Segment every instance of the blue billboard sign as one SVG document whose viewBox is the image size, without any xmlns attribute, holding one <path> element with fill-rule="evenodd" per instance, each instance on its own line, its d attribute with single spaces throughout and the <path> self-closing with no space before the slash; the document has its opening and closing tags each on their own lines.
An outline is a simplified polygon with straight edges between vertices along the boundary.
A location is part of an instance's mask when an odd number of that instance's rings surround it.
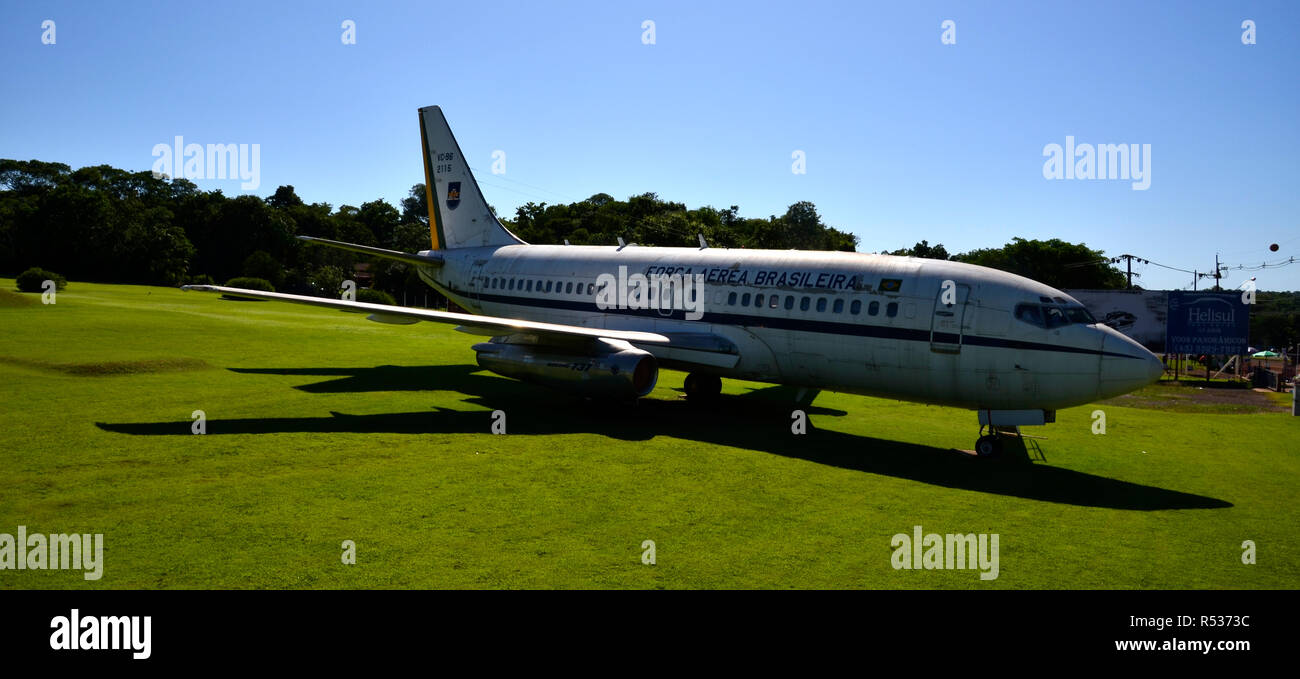
<svg viewBox="0 0 1300 679">
<path fill-rule="evenodd" d="M 1238 355 L 1247 353 L 1249 326 L 1249 305 L 1245 303 L 1241 292 L 1211 292 L 1169 291 L 1168 296 L 1168 309 L 1166 335 L 1166 350 L 1171 353 Z"/>
</svg>

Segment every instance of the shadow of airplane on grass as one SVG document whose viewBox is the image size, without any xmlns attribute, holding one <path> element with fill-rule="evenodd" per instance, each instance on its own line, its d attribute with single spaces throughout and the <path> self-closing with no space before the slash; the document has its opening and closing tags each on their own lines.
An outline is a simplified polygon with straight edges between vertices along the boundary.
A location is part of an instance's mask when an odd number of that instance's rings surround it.
<svg viewBox="0 0 1300 679">
<path fill-rule="evenodd" d="M 244 374 L 255 374 L 315 376 L 336 378 L 293 387 L 307 393 L 354 393 L 388 391 L 451 391 L 483 398 L 513 399 L 519 397 L 521 388 L 535 388 L 537 393 L 553 400 L 556 396 L 577 403 L 581 400 L 486 373 L 482 368 L 472 365 L 426 366 L 393 366 L 347 368 L 299 368 L 277 369 L 229 368 L 233 372 Z M 787 405 L 794 402 L 795 388 L 778 385 L 751 390 L 747 397 Z M 808 415 L 845 416 L 847 411 L 812 406 L 803 408 Z"/>
<path fill-rule="evenodd" d="M 1073 505 L 1130 510 L 1213 509 L 1233 506 L 1223 500 L 1133 483 L 1046 465 L 977 459 L 954 450 L 819 429 L 809 426 L 806 436 L 790 434 L 792 402 L 774 397 L 786 394 L 783 387 L 756 389 L 745 395 L 723 395 L 716 403 L 704 407 L 679 400 L 642 399 L 634 405 L 608 404 L 560 395 L 550 390 L 482 373 L 478 366 L 463 366 L 285 369 L 232 369 L 243 374 L 303 375 L 337 378 L 295 388 L 312 393 L 343 393 L 381 391 L 452 391 L 470 396 L 465 402 L 488 409 L 465 411 L 441 408 L 426 411 L 361 415 L 333 412 L 327 417 L 269 417 L 207 420 L 207 435 L 291 433 L 489 434 L 493 409 L 507 412 L 510 436 L 588 433 L 626 441 L 642 441 L 664 436 L 779 455 L 835 467 L 951 488 Z M 191 420 L 172 422 L 132 423 L 96 423 L 104 431 L 136 435 L 191 435 Z M 804 409 L 810 415 L 843 416 L 843 411 L 812 407 Z"/>
</svg>

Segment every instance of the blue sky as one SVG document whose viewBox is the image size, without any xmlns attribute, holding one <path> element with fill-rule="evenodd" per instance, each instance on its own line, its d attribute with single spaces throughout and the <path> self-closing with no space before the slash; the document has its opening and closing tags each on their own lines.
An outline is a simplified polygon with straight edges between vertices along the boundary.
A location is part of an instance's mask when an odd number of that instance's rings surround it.
<svg viewBox="0 0 1300 679">
<path fill-rule="evenodd" d="M 354 205 L 381 197 L 396 204 L 422 176 L 416 108 L 441 104 L 491 203 L 506 216 L 524 202 L 569 202 L 602 192 L 621 198 L 648 191 L 692 207 L 739 205 L 742 216 L 767 217 L 802 199 L 814 202 L 827 223 L 859 235 L 863 252 L 900 248 L 925 238 L 954 252 L 1003 244 L 1014 236 L 1063 239 L 1184 269 L 1211 269 L 1216 251 L 1231 266 L 1300 258 L 1300 6 L 1295 3 L 1144 3 L 590 2 L 35 3 L 0 1 L 0 156 L 149 170 L 154 146 L 182 134 L 187 142 L 261 144 L 260 196 L 291 183 L 305 200 Z M 1043 149 L 1068 137 L 1081 144 L 1151 144 L 1151 187 L 1137 192 L 1124 180 L 1046 180 Z M 1256 272 L 1228 271 L 1225 286 L 1255 275 L 1262 289 L 1300 289 L 1300 263 Z M 1190 287 L 1191 275 L 1140 264 L 1138 282 L 1153 289 Z M 238 180 L 201 180 L 198 185 L 241 194 Z M 942 21 L 956 22 L 956 45 L 941 44 Z M 1255 21 L 1257 45 L 1243 45 L 1241 23 Z M 506 174 L 490 174 L 495 150 L 506 152 Z M 54 20 L 56 44 L 42 44 L 42 20 Z M 342 45 L 343 20 L 356 24 L 356 45 Z M 790 171 L 795 150 L 806 154 L 806 175 Z M 654 20 L 655 44 L 642 44 L 644 20 Z"/>
</svg>

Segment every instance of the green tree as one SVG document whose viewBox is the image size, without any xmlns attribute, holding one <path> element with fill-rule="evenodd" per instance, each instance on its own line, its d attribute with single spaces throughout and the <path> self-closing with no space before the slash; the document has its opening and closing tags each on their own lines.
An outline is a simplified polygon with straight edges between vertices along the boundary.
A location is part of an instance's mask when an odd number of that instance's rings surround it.
<svg viewBox="0 0 1300 679">
<path fill-rule="evenodd" d="M 282 286 L 285 278 L 284 267 L 265 251 L 256 250 L 244 260 L 242 268 L 242 276 L 260 278 L 268 281 L 278 289 Z"/>
<path fill-rule="evenodd" d="M 1044 241 L 1017 237 L 1001 248 L 980 249 L 954 256 L 955 260 L 1002 270 L 1021 275 L 1059 289 L 1120 289 L 1125 288 L 1126 278 L 1100 250 L 1092 250 L 1082 243 L 1075 244 L 1056 239 Z"/>
<path fill-rule="evenodd" d="M 421 223 L 427 227 L 428 223 L 428 208 L 427 197 L 424 183 L 417 183 L 411 187 L 406 198 L 401 201 L 402 211 L 401 218 L 403 222 Z"/>
<path fill-rule="evenodd" d="M 274 194 L 266 199 L 267 204 L 274 208 L 285 209 L 303 205 L 304 203 L 300 197 L 298 197 L 292 185 L 284 185 L 277 188 Z"/>
<path fill-rule="evenodd" d="M 908 256 L 931 259 L 947 260 L 952 258 L 942 244 L 937 244 L 934 246 L 929 246 L 927 240 L 923 240 L 913 246 L 914 247 L 895 250 L 885 254 L 900 256 Z"/>
</svg>

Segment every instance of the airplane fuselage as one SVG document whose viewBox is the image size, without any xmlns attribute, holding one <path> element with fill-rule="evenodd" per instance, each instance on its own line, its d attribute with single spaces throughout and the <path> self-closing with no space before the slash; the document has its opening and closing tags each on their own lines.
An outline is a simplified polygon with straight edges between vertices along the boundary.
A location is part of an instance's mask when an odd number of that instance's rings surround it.
<svg viewBox="0 0 1300 679">
<path fill-rule="evenodd" d="M 421 279 L 472 313 L 604 329 L 721 336 L 734 345 L 734 353 L 714 353 L 638 344 L 669 369 L 677 363 L 727 377 L 985 410 L 1058 409 L 1123 394 L 1151 382 L 1164 369 L 1159 359 L 1132 340 L 1092 319 L 1077 301 L 1058 290 L 1014 274 L 958 262 L 857 253 L 651 247 L 510 245 L 447 250 L 441 267 L 420 267 Z M 656 308 L 601 308 L 597 292 L 602 276 L 618 276 L 621 269 L 628 274 L 680 274 L 688 281 L 703 275 L 702 315 L 665 303 Z"/>
</svg>

